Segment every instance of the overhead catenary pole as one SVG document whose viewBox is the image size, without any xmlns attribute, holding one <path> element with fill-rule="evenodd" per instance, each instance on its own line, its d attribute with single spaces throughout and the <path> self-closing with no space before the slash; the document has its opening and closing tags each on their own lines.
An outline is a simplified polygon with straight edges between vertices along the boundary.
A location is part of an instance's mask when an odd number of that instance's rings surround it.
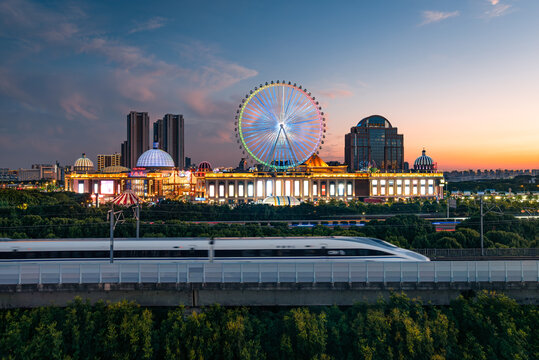
<svg viewBox="0 0 539 360">
<path fill-rule="evenodd" d="M 113 253 L 114 239 L 113 235 L 114 229 L 114 214 L 113 203 L 111 203 L 110 218 L 110 263 L 113 263 Z"/>
<path fill-rule="evenodd" d="M 450 199 L 449 191 L 448 193 L 446 203 L 447 207 L 446 205 L 447 209 L 447 214 L 446 218 L 449 219 L 449 215 Z"/>
<path fill-rule="evenodd" d="M 448 182 L 445 183 L 446 187 L 446 190 L 445 190 L 447 194 L 446 199 L 446 206 L 447 214 L 446 218 L 449 219 L 449 215 L 450 211 L 449 212 L 450 202 L 450 194 L 451 194 L 449 189 Z"/>
<path fill-rule="evenodd" d="M 481 194 L 480 201 L 480 230 L 481 250 L 481 256 L 484 256 L 484 235 L 483 222 L 484 224 L 483 218 L 484 214 L 483 213 L 483 197 Z"/>
<path fill-rule="evenodd" d="M 136 236 L 137 240 L 139 238 L 140 230 L 140 205 L 137 201 L 136 210 Z"/>
</svg>

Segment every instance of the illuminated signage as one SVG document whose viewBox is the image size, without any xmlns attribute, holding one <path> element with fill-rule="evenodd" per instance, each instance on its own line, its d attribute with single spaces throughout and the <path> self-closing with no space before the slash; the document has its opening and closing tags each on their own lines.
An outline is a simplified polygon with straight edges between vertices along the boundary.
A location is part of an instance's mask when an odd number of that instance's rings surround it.
<svg viewBox="0 0 539 360">
<path fill-rule="evenodd" d="M 114 194 L 114 181 L 110 180 L 103 180 L 100 182 L 101 188 L 101 189 L 100 193 L 109 195 Z"/>
<path fill-rule="evenodd" d="M 131 172 L 130 170 L 129 177 L 146 177 L 146 173 L 147 174 L 144 168 L 133 168 Z"/>
</svg>

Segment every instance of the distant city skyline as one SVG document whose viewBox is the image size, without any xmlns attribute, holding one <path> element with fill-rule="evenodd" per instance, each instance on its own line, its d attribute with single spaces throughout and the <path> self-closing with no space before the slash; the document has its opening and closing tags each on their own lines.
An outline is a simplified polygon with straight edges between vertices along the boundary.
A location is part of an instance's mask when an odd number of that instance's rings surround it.
<svg viewBox="0 0 539 360">
<path fill-rule="evenodd" d="M 363 118 L 376 114 L 386 117 L 404 136 L 404 161 L 412 165 L 424 147 L 441 170 L 464 169 L 539 169 L 539 22 L 539 2 L 531 0 L 390 1 L 334 4 L 323 1 L 268 2 L 230 1 L 200 2 L 89 2 L 83 3 L 0 0 L 0 167 L 25 168 L 38 162 L 71 165 L 83 152 L 95 162 L 98 154 L 121 152 L 120 143 L 126 139 L 126 116 L 132 111 L 149 113 L 150 125 L 167 113 L 185 115 L 185 155 L 195 163 L 208 161 L 215 166 L 236 166 L 243 156 L 234 139 L 234 111 L 249 89 L 271 80 L 289 80 L 307 87 L 321 104 L 326 114 L 328 133 L 320 155 L 325 161 L 344 161 L 344 136 Z"/>
</svg>

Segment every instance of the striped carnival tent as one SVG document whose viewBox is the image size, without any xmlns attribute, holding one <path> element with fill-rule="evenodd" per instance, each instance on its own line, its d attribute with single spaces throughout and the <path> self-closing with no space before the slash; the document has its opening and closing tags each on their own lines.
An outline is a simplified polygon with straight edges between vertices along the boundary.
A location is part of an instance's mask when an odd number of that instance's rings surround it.
<svg viewBox="0 0 539 360">
<path fill-rule="evenodd" d="M 121 194 L 119 195 L 111 202 L 115 205 L 125 206 L 138 205 L 140 202 L 140 200 L 132 190 L 126 190 Z"/>
</svg>

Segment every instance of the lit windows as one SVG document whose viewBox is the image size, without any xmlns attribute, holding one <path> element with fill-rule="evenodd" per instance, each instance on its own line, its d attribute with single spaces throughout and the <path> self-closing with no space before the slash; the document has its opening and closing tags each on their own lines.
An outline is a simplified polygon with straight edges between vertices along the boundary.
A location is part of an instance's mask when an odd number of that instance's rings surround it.
<svg viewBox="0 0 539 360">
<path fill-rule="evenodd" d="M 291 196 L 291 182 L 290 180 L 286 180 L 285 183 L 285 191 L 284 195 L 287 196 Z"/>
<path fill-rule="evenodd" d="M 219 197 L 221 197 L 221 198 L 225 196 L 225 185 L 223 184 L 219 184 L 219 188 L 218 186 L 219 192 Z"/>
<path fill-rule="evenodd" d="M 266 197 L 273 196 L 273 181 L 271 180 L 267 180 L 266 183 Z"/>
<path fill-rule="evenodd" d="M 244 197 L 244 184 L 245 183 L 242 182 L 238 183 L 238 197 Z"/>
<path fill-rule="evenodd" d="M 372 194 L 373 196 L 377 196 L 378 194 L 378 180 L 374 179 L 376 180 L 372 180 Z"/>
<path fill-rule="evenodd" d="M 343 182 L 339 182 L 338 185 L 338 190 L 337 188 L 338 194 L 338 196 L 344 196 L 345 188 L 345 186 Z"/>
<path fill-rule="evenodd" d="M 264 193 L 264 189 L 263 180 L 257 180 L 256 186 L 257 196 L 258 197 L 263 197 Z"/>
</svg>

